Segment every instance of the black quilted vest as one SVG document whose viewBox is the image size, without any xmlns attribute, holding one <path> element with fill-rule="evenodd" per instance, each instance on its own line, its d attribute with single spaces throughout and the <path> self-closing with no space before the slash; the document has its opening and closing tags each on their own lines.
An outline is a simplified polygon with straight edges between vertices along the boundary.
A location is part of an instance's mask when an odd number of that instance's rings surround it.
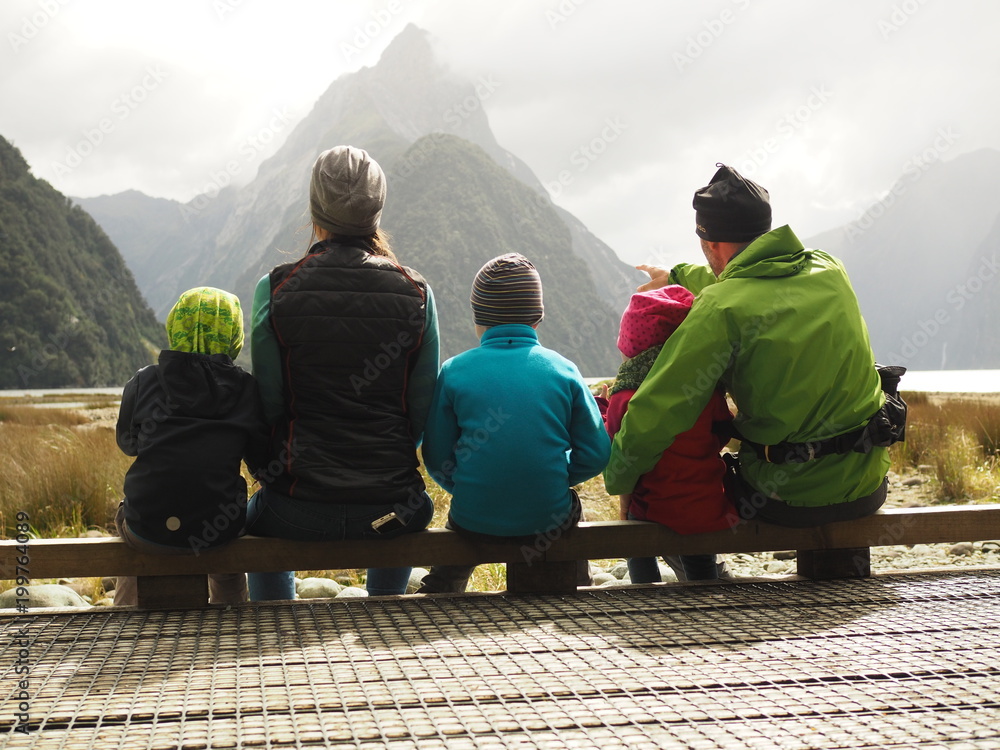
<svg viewBox="0 0 1000 750">
<path fill-rule="evenodd" d="M 270 319 L 281 349 L 287 420 L 276 427 L 271 454 L 283 466 L 282 473 L 267 478 L 268 487 L 297 499 L 336 504 L 387 504 L 407 501 L 424 490 L 405 402 L 406 383 L 423 336 L 426 308 L 426 283 L 420 275 L 388 259 L 370 254 L 363 243 L 324 242 L 314 245 L 305 259 L 276 267 L 271 273 Z"/>
</svg>

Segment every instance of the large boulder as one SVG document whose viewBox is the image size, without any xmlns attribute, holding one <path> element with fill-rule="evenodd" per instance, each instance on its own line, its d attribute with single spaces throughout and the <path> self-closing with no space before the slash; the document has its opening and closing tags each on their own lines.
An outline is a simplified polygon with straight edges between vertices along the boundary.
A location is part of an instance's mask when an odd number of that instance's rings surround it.
<svg viewBox="0 0 1000 750">
<path fill-rule="evenodd" d="M 40 584 L 24 587 L 28 593 L 26 606 L 29 611 L 33 609 L 61 607 L 73 607 L 86 608 L 91 606 L 80 594 L 66 586 L 55 584 Z M 26 597 L 19 597 L 16 587 L 0 593 L 0 608 L 14 608 L 18 606 L 17 599 Z"/>
<path fill-rule="evenodd" d="M 304 578 L 297 587 L 297 594 L 300 599 L 323 598 L 335 598 L 341 593 L 343 586 L 335 581 L 329 579 L 317 577 Z"/>
</svg>

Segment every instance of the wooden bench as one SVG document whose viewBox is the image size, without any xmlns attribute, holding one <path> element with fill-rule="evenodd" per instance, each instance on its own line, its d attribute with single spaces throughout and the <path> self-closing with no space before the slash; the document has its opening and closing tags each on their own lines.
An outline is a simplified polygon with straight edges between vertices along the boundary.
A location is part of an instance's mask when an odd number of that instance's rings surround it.
<svg viewBox="0 0 1000 750">
<path fill-rule="evenodd" d="M 59 539 L 33 539 L 25 547 L 12 540 L 0 540 L 0 580 L 16 579 L 18 560 L 27 562 L 20 567 L 33 579 L 131 575 L 138 576 L 138 603 L 144 608 L 193 608 L 207 605 L 207 573 L 350 569 L 412 565 L 506 563 L 509 593 L 572 592 L 575 588 L 575 562 L 580 559 L 601 559 L 672 554 L 733 553 L 797 550 L 797 574 L 809 578 L 867 577 L 871 575 L 870 547 L 1000 539 L 1000 504 L 887 510 L 864 519 L 798 530 L 757 522 L 746 522 L 730 531 L 684 536 L 656 524 L 635 521 L 586 523 L 556 539 L 538 538 L 536 545 L 472 543 L 450 530 L 434 529 L 385 541 L 302 542 L 246 536 L 223 548 L 190 556 L 151 556 L 135 552 L 117 538 Z"/>
</svg>

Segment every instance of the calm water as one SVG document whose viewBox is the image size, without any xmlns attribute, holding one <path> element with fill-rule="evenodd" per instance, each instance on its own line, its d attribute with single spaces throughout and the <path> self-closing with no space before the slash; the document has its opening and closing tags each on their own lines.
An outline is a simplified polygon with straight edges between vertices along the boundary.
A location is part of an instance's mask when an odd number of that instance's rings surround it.
<svg viewBox="0 0 1000 750">
<path fill-rule="evenodd" d="M 900 390 L 904 392 L 955 393 L 1000 393 L 1000 370 L 946 370 L 942 371 L 908 371 L 901 380 Z M 597 383 L 606 378 L 586 378 L 589 384 Z"/>
<path fill-rule="evenodd" d="M 905 392 L 974 393 L 1000 393 L 1000 370 L 946 370 L 942 371 L 907 371 L 901 382 L 901 389 Z M 121 396 L 121 387 L 102 388 L 37 389 L 17 390 L 0 390 L 0 398 L 18 398 L 84 394 L 91 395 Z M 586 378 L 587 382 L 592 384 L 608 378 Z"/>
<path fill-rule="evenodd" d="M 900 387 L 902 391 L 922 392 L 959 393 L 1000 393 L 1000 370 L 946 370 L 944 371 L 908 371 L 901 380 Z"/>
<path fill-rule="evenodd" d="M 33 397 L 37 398 L 74 395 L 103 395 L 117 397 L 121 396 L 122 386 L 117 387 L 89 388 L 45 389 L 5 390 L 0 390 L 0 398 L 16 398 Z"/>
</svg>

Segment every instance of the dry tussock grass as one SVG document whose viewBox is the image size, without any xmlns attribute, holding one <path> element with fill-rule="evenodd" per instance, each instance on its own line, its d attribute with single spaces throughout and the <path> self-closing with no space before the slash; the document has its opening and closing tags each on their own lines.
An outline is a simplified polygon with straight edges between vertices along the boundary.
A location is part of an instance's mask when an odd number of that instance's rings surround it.
<svg viewBox="0 0 1000 750">
<path fill-rule="evenodd" d="M 0 405 L 0 470 L 5 480 L 0 484 L 0 532 L 8 538 L 14 535 L 15 516 L 20 510 L 29 513 L 31 525 L 38 537 L 78 536 L 89 529 L 112 530 L 113 512 L 119 502 L 124 475 L 132 460 L 119 452 L 111 428 L 77 429 L 89 420 L 78 411 L 22 406 Z M 924 464 L 934 467 L 937 493 L 941 501 L 1000 502 L 1000 404 L 994 399 L 951 399 L 936 401 L 918 393 L 904 394 L 910 408 L 906 442 L 890 448 L 895 472 L 904 473 Z M 618 499 L 607 495 L 601 477 L 596 477 L 578 488 L 588 521 L 615 520 L 618 516 Z M 471 590 L 496 590 L 505 588 L 506 572 L 503 564 L 479 565 L 470 585 Z M 425 476 L 428 490 L 436 506 L 432 527 L 444 527 L 450 505 L 450 495 Z M 360 582 L 362 570 L 353 573 Z M 248 484 L 253 492 L 253 480 L 248 477 Z M 311 574 L 330 574 L 326 570 Z"/>
<path fill-rule="evenodd" d="M 22 421 L 12 421 L 8 416 L 0 425 L 0 471 L 5 480 L 0 484 L 0 528 L 5 536 L 13 536 L 16 514 L 21 511 L 29 514 L 29 523 L 39 537 L 77 536 L 90 529 L 108 530 L 111 526 L 114 510 L 119 502 L 123 478 L 131 460 L 120 452 L 116 446 L 113 431 L 106 429 L 82 430 L 67 425 L 80 424 L 70 415 L 50 409 L 35 411 L 45 413 L 54 424 L 39 424 L 29 415 Z"/>
<path fill-rule="evenodd" d="M 997 502 L 1000 498 L 1000 404 L 995 399 L 975 398 L 952 398 L 934 401 L 921 394 L 903 394 L 909 407 L 905 442 L 892 447 L 893 469 L 899 473 L 923 465 L 932 467 L 937 483 L 937 494 L 940 501 Z"/>
</svg>

